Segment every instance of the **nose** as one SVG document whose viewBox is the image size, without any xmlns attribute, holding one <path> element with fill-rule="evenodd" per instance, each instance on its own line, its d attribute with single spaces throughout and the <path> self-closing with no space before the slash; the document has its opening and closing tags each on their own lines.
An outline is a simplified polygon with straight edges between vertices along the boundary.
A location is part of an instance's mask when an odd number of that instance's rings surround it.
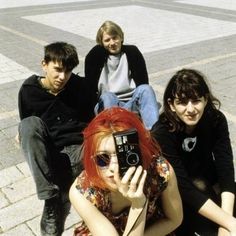
<svg viewBox="0 0 236 236">
<path fill-rule="evenodd" d="M 64 72 L 60 72 L 59 77 L 60 80 L 64 80 L 66 77 L 66 73 Z"/>
<path fill-rule="evenodd" d="M 114 45 L 116 43 L 114 39 L 111 39 L 110 42 L 111 45 Z"/>
<path fill-rule="evenodd" d="M 194 106 L 190 100 L 187 105 L 187 111 L 191 113 L 192 112 L 194 111 Z"/>
<path fill-rule="evenodd" d="M 117 158 L 116 154 L 112 154 L 111 157 L 109 165 L 108 169 L 109 167 L 109 171 L 114 172 L 115 169 L 117 164 L 118 164 L 117 159 Z"/>
</svg>

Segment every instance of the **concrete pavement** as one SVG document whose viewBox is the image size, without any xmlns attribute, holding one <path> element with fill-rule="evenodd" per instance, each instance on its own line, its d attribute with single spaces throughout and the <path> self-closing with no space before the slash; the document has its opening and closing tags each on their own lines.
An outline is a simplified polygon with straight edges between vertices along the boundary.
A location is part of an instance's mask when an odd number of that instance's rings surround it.
<svg viewBox="0 0 236 236">
<path fill-rule="evenodd" d="M 236 82 L 236 2 L 232 0 L 144 0 L 120 0 L 81 1 L 77 0 L 14 0 L 8 1 L 0 0 L 0 236 L 13 236 L 17 235 L 34 236 L 40 235 L 39 223 L 44 202 L 38 200 L 35 194 L 35 187 L 30 172 L 18 145 L 14 140 L 19 120 L 17 106 L 17 93 L 24 79 L 34 73 L 41 73 L 40 62 L 42 58 L 44 44 L 56 41 L 66 41 L 76 45 L 80 58 L 80 65 L 75 71 L 83 75 L 83 60 L 86 54 L 95 43 L 95 37 L 97 29 L 103 21 L 110 19 L 120 24 L 125 33 L 125 43 L 136 44 L 143 53 L 146 60 L 151 83 L 155 90 L 158 98 L 161 101 L 164 88 L 171 75 L 177 70 L 183 68 L 194 68 L 200 70 L 207 75 L 209 82 L 214 93 L 222 101 L 222 109 L 228 119 L 230 132 L 234 155 L 236 155 Z M 66 222 L 64 236 L 72 234 L 74 224 L 79 221 L 79 217 L 72 208 Z"/>
</svg>

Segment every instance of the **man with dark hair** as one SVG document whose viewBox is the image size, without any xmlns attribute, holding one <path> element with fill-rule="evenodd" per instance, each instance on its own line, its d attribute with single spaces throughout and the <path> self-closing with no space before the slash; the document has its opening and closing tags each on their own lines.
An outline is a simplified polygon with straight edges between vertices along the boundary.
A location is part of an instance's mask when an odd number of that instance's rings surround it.
<svg viewBox="0 0 236 236">
<path fill-rule="evenodd" d="M 66 178 L 70 183 L 80 173 L 81 169 L 82 135 L 83 129 L 93 116 L 93 105 L 90 104 L 90 95 L 84 78 L 78 76 L 71 72 L 79 63 L 78 57 L 76 49 L 73 45 L 63 42 L 56 42 L 45 46 L 44 58 L 41 64 L 46 76 L 33 75 L 24 81 L 20 89 L 18 98 L 19 112 L 21 121 L 19 125 L 19 140 L 23 151 L 35 181 L 38 198 L 45 201 L 43 213 L 41 220 L 41 234 L 45 236 L 59 236 L 63 232 L 61 190 L 68 190 L 65 186 Z M 65 166 L 66 160 L 69 164 Z"/>
</svg>

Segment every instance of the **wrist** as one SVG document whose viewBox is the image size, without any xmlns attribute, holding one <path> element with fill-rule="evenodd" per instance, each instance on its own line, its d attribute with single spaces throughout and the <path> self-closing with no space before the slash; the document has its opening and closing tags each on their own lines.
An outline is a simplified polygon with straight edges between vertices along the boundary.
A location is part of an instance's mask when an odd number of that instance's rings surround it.
<svg viewBox="0 0 236 236">
<path fill-rule="evenodd" d="M 141 199 L 136 199 L 136 200 L 132 202 L 131 207 L 131 208 L 136 209 L 142 209 L 147 205 L 148 201 L 146 197 L 145 197 Z"/>
</svg>

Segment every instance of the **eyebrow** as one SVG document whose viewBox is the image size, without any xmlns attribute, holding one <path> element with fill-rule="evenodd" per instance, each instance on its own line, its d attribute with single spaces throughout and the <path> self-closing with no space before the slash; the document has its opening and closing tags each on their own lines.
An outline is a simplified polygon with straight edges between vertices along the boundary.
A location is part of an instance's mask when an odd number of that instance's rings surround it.
<svg viewBox="0 0 236 236">
<path fill-rule="evenodd" d="M 101 153 L 105 153 L 110 155 L 114 155 L 115 154 L 116 155 L 118 153 L 114 152 L 111 152 L 103 150 L 99 150 L 95 153 L 97 154 Z"/>
<path fill-rule="evenodd" d="M 53 68 L 58 70 L 62 70 L 67 71 L 67 69 L 65 67 L 61 66 L 54 66 Z"/>
</svg>

